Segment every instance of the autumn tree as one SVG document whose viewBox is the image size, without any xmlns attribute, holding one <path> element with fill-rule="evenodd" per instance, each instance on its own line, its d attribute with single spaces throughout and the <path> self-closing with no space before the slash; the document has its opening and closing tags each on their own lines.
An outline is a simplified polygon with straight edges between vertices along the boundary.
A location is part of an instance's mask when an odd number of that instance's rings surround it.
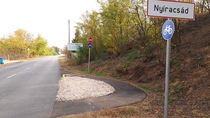
<svg viewBox="0 0 210 118">
<path fill-rule="evenodd" d="M 29 47 L 30 51 L 30 55 L 34 56 L 37 55 L 45 55 L 47 47 L 47 40 L 42 37 L 39 34 L 37 38 L 33 38 L 33 35 L 27 32 L 28 31 L 21 29 L 17 29 L 19 30 L 14 31 L 14 34 L 0 39 L 0 56 L 1 54 L 6 55 L 10 55 L 10 59 L 16 59 L 27 58 L 28 52 L 27 50 Z"/>
<path fill-rule="evenodd" d="M 93 38 L 93 43 L 92 41 L 93 47 L 91 52 L 94 56 L 91 59 L 105 59 L 114 58 L 124 54 L 131 51 L 136 50 L 147 58 L 152 58 L 156 55 L 162 55 L 158 51 L 163 52 L 165 45 L 164 40 L 160 40 L 162 37 L 161 33 L 162 29 L 162 26 L 166 19 L 162 18 L 155 18 L 147 17 L 147 0 L 97 0 L 101 7 L 99 11 L 85 12 L 87 13 L 82 15 L 82 22 L 77 23 L 75 37 L 73 41 L 75 43 L 83 43 L 84 46 L 81 54 L 84 54 L 84 60 L 87 59 L 88 53 L 88 49 L 87 45 L 89 36 Z M 186 23 L 189 21 L 183 20 L 174 19 L 176 30 L 172 42 L 172 48 L 178 46 L 181 42 L 181 25 Z M 207 10 L 209 7 L 209 0 L 203 0 L 196 3 L 197 9 L 201 9 L 202 4 Z M 193 0 L 183 0 L 186 2 L 193 2 Z"/>
</svg>

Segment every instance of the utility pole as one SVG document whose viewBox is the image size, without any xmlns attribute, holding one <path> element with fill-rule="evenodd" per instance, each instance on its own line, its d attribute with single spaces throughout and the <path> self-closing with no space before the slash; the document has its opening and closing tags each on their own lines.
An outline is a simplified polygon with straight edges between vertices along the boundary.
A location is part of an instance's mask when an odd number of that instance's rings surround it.
<svg viewBox="0 0 210 118">
<path fill-rule="evenodd" d="M 68 20 L 68 44 L 70 44 L 70 20 Z M 68 55 L 70 59 L 70 51 L 68 51 Z"/>
<path fill-rule="evenodd" d="M 70 43 L 70 20 L 68 20 L 68 43 Z"/>
</svg>

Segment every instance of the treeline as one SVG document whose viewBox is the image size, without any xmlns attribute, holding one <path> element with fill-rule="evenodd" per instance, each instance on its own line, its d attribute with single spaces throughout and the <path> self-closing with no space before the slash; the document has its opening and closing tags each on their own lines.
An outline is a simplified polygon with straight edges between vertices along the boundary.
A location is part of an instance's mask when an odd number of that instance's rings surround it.
<svg viewBox="0 0 210 118">
<path fill-rule="evenodd" d="M 6 57 L 9 56 L 9 58 L 13 60 L 16 59 L 24 59 L 28 57 L 28 52 L 30 56 L 31 57 L 41 56 L 48 55 L 57 55 L 56 49 L 59 51 L 57 47 L 53 47 L 51 48 L 47 47 L 48 43 L 46 39 L 39 35 L 35 38 L 33 38 L 33 35 L 22 29 L 17 29 L 19 30 L 14 31 L 14 34 L 6 36 L 7 37 L 0 38 L 0 55 L 6 55 Z"/>
<path fill-rule="evenodd" d="M 75 37 L 73 41 L 75 43 L 83 43 L 84 47 L 78 53 L 78 64 L 86 60 L 87 60 L 88 54 L 88 38 L 91 37 L 93 38 L 93 47 L 91 50 L 91 59 L 106 59 L 118 57 L 131 52 L 139 56 L 139 58 L 146 59 L 152 58 L 159 55 L 160 62 L 162 60 L 161 53 L 164 53 L 165 47 L 165 42 L 162 38 L 161 34 L 162 26 L 166 19 L 160 18 L 151 18 L 147 17 L 147 0 L 97 0 L 101 6 L 99 11 L 86 12 L 82 17 L 83 22 L 79 22 L 76 29 Z M 172 40 L 173 46 L 179 45 L 181 41 L 181 26 L 189 21 L 184 20 L 177 20 L 173 19 L 176 27 L 176 32 Z M 196 12 L 201 13 L 209 11 L 210 5 L 209 0 L 202 0 L 196 2 Z M 192 2 L 192 0 L 184 0 L 187 2 Z"/>
</svg>

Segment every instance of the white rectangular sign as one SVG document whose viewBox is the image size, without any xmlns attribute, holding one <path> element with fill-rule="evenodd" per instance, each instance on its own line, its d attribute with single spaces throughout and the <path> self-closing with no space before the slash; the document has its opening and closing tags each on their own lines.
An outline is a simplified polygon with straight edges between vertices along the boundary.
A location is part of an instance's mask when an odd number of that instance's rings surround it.
<svg viewBox="0 0 210 118">
<path fill-rule="evenodd" d="M 83 47 L 83 44 L 81 43 L 68 43 L 68 47 L 67 45 L 69 51 L 76 51 L 80 48 L 78 47 Z"/>
<path fill-rule="evenodd" d="M 195 4 L 193 3 L 186 2 L 174 1 L 158 0 L 147 0 L 147 15 L 150 17 L 159 17 L 168 18 L 183 19 L 194 20 L 195 18 Z"/>
</svg>

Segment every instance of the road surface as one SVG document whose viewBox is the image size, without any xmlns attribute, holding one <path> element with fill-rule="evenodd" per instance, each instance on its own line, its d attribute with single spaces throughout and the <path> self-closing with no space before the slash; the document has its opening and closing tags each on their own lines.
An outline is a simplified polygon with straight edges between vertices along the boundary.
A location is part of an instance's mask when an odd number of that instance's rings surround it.
<svg viewBox="0 0 210 118">
<path fill-rule="evenodd" d="M 58 88 L 58 82 L 60 78 L 60 69 L 58 60 L 58 56 L 54 56 L 52 57 L 47 57 L 39 59 L 23 62 L 8 66 L 4 67 L 0 67 L 0 118 L 49 118 L 51 115 L 53 109 L 53 105 L 55 101 Z"/>
<path fill-rule="evenodd" d="M 65 71 L 61 70 L 59 65 L 58 56 L 53 56 L 51 57 L 47 57 L 19 63 L 4 67 L 0 67 L 0 118 L 47 118 L 60 116 L 65 115 L 81 113 L 86 112 L 100 110 L 104 108 L 111 108 L 125 105 L 132 104 L 142 101 L 146 97 L 146 93 L 130 85 L 125 83 L 98 77 L 86 76 L 84 77 L 103 81 L 113 86 L 116 90 L 113 94 L 96 98 L 92 98 L 80 100 L 64 102 L 55 102 L 58 89 L 58 82 L 61 77 L 61 73 L 72 73 Z"/>
</svg>

